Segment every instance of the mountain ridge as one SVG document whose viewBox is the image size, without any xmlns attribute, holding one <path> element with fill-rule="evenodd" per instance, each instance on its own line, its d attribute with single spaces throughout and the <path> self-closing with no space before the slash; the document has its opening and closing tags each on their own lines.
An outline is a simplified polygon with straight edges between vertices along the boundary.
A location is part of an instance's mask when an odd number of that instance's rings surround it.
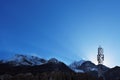
<svg viewBox="0 0 120 80">
<path fill-rule="evenodd" d="M 23 55 L 21 54 L 17 54 L 14 56 L 15 57 L 9 60 L 3 61 L 5 60 L 2 61 L 1 59 L 1 62 L 11 64 L 9 65 L 16 66 L 36 66 L 43 65 L 49 63 L 59 64 L 60 63 L 65 63 L 58 60 L 55 58 L 51 58 L 48 60 L 34 56 Z M 98 67 L 98 65 L 96 65 L 90 61 L 80 60 L 81 61 L 76 61 L 72 63 L 69 65 L 67 65 L 69 68 L 75 72 L 79 73 L 83 73 L 93 71 L 97 71 Z M 107 68 L 106 66 L 105 68 Z"/>
<path fill-rule="evenodd" d="M 48 60 L 41 58 L 40 58 L 33 56 L 29 56 L 29 57 L 25 55 L 17 55 L 11 60 L 6 60 L 8 61 L 1 60 L 0 63 L 0 79 L 2 74 L 2 76 L 16 76 L 20 74 L 24 75 L 25 74 L 32 74 L 34 75 L 41 74 L 38 76 L 42 75 L 44 76 L 43 77 L 47 77 L 46 75 L 49 75 L 49 77 L 54 76 L 55 79 L 55 75 L 58 76 L 62 76 L 66 75 L 66 77 L 74 80 L 79 79 L 84 80 L 88 79 L 86 80 L 98 80 L 98 68 L 101 67 L 102 67 L 103 72 L 104 71 L 103 75 L 104 75 L 105 80 L 110 80 L 111 78 L 111 73 L 112 75 L 112 80 L 118 80 L 120 79 L 119 75 L 120 77 L 120 68 L 119 66 L 112 68 L 107 67 L 104 65 L 96 65 L 90 61 L 87 61 L 83 60 L 76 62 L 78 61 L 73 62 L 73 65 L 71 62 L 71 65 L 67 65 L 63 62 L 60 61 L 55 58 L 52 58 Z M 16 79 L 17 78 L 13 77 L 14 78 Z M 43 79 L 42 77 L 41 79 L 39 80 Z M 60 74 L 58 75 L 55 74 Z M 70 79 L 65 79 L 68 80 Z M 43 75 L 44 73 L 45 75 Z M 12 78 L 11 80 L 13 80 Z M 48 80 L 50 79 L 46 79 Z M 61 78 L 60 80 L 62 80 Z M 70 76 L 72 77 L 69 77 Z"/>
</svg>

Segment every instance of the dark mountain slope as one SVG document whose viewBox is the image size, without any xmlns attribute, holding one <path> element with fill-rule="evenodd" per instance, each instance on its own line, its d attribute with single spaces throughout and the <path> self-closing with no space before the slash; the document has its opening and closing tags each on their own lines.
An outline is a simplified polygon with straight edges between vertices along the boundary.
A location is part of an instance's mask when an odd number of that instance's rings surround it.
<svg viewBox="0 0 120 80">
<path fill-rule="evenodd" d="M 24 73 L 29 73 L 30 72 L 34 74 L 38 73 L 47 72 L 58 71 L 72 73 L 74 72 L 67 66 L 63 63 L 61 62 L 57 63 L 49 62 L 47 63 L 42 65 L 30 66 L 13 66 L 7 63 L 4 63 L 0 64 L 0 74 L 6 74 L 4 73 L 15 75 L 13 74 Z"/>
<path fill-rule="evenodd" d="M 105 73 L 105 79 L 108 80 L 120 80 L 120 67 L 117 66 L 111 69 L 106 72 Z"/>
</svg>

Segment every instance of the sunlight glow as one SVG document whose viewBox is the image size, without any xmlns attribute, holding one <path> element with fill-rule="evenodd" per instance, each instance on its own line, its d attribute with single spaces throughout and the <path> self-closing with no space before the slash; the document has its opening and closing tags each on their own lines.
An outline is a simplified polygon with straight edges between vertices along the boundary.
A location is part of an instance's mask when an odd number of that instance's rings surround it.
<svg viewBox="0 0 120 80">
<path fill-rule="evenodd" d="M 104 51 L 103 55 L 104 53 L 104 58 L 103 65 L 105 65 L 109 67 L 114 67 L 116 65 L 113 65 L 114 61 L 114 56 L 112 55 L 110 55 L 114 52 L 109 49 L 105 47 L 103 47 Z M 98 47 L 91 47 L 87 49 L 84 55 L 86 56 L 86 58 L 85 56 L 86 60 L 90 60 L 91 61 L 97 65 L 98 64 L 97 60 L 97 56 L 98 52 L 97 51 Z"/>
</svg>

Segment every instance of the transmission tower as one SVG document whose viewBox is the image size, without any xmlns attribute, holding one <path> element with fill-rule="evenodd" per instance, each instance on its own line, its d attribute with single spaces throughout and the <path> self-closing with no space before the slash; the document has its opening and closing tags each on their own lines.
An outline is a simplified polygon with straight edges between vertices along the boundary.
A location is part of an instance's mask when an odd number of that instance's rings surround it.
<svg viewBox="0 0 120 80">
<path fill-rule="evenodd" d="M 98 48 L 98 53 L 97 58 L 98 64 L 103 64 L 104 58 L 103 49 L 100 45 Z"/>
<path fill-rule="evenodd" d="M 104 79 L 102 66 L 104 59 L 103 49 L 100 45 L 98 48 L 97 60 L 98 62 L 98 78 L 101 77 L 103 77 Z"/>
</svg>

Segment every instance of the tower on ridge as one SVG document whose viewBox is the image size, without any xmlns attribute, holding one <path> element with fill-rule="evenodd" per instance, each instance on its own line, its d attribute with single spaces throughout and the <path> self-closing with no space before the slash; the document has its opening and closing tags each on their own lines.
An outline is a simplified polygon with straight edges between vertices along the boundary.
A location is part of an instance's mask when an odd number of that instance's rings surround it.
<svg viewBox="0 0 120 80">
<path fill-rule="evenodd" d="M 98 64 L 103 64 L 104 58 L 103 49 L 100 45 L 98 48 L 98 53 L 97 58 Z"/>
<path fill-rule="evenodd" d="M 104 78 L 103 73 L 102 65 L 104 60 L 103 48 L 100 46 L 98 48 L 97 60 L 98 62 L 98 78 L 102 77 L 103 78 Z"/>
</svg>

